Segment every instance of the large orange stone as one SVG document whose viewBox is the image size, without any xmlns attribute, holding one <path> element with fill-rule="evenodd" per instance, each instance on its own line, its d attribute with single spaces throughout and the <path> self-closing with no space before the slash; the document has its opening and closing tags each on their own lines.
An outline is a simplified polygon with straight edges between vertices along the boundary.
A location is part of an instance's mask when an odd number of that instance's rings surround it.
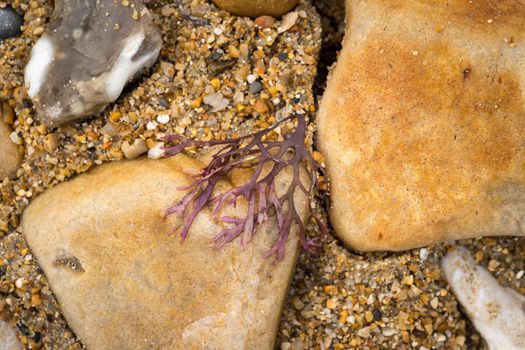
<svg viewBox="0 0 525 350">
<path fill-rule="evenodd" d="M 523 235 L 525 222 L 525 4 L 520 1 L 414 1 L 347 0 L 347 25 L 344 45 L 336 66 L 331 72 L 318 117 L 318 144 L 325 157 L 332 185 L 330 217 L 338 236 L 357 250 L 401 250 L 424 246 L 447 240 L 488 235 Z"/>
</svg>

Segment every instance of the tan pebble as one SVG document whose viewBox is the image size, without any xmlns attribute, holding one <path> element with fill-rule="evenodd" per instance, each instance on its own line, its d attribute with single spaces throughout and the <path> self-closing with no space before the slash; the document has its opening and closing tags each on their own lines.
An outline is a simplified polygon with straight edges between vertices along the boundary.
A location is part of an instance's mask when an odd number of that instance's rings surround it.
<svg viewBox="0 0 525 350">
<path fill-rule="evenodd" d="M 347 321 L 348 315 L 348 311 L 346 310 L 342 310 L 339 315 L 339 323 L 345 323 Z"/>
<path fill-rule="evenodd" d="M 19 289 L 23 288 L 23 287 L 25 283 L 25 279 L 22 277 L 18 278 L 15 282 L 15 286 Z"/>
<path fill-rule="evenodd" d="M 370 327 L 366 327 L 359 329 L 359 331 L 357 333 L 358 336 L 362 338 L 368 338 L 370 335 Z"/>
<path fill-rule="evenodd" d="M 434 297 L 430 302 L 430 304 L 433 309 L 437 309 L 438 305 L 439 302 L 437 297 Z"/>
<path fill-rule="evenodd" d="M 467 337 L 459 335 L 461 336 L 457 336 L 455 340 L 456 340 L 456 344 L 460 346 L 464 345 L 466 340 L 466 338 Z"/>
<path fill-rule="evenodd" d="M 213 78 L 211 81 L 211 85 L 215 91 L 221 90 L 220 89 L 221 86 L 220 79 L 216 78 Z"/>
<path fill-rule="evenodd" d="M 43 138 L 43 142 L 44 148 L 46 152 L 51 153 L 55 151 L 58 147 L 58 145 L 56 137 L 54 134 L 48 134 Z"/>
<path fill-rule="evenodd" d="M 0 108 L 1 108 L 2 120 L 7 124 L 12 125 L 14 122 L 15 118 L 15 114 L 13 108 L 6 102 L 4 102 Z"/>
<path fill-rule="evenodd" d="M 128 116 L 131 122 L 136 123 L 138 120 L 139 119 L 137 113 L 133 112 L 129 112 L 131 113 L 128 113 Z"/>
<path fill-rule="evenodd" d="M 39 36 L 44 33 L 44 28 L 43 26 L 40 26 L 36 27 L 33 31 L 33 35 L 38 36 Z"/>
<path fill-rule="evenodd" d="M 420 296 L 420 300 L 425 304 L 427 304 L 430 300 L 429 296 L 427 295 L 429 294 L 423 293 Z"/>
<path fill-rule="evenodd" d="M 128 141 L 123 142 L 121 148 L 121 149 L 127 159 L 133 159 L 147 152 L 148 151 L 148 147 L 145 141 L 139 138 L 134 141 L 133 144 L 130 145 Z"/>
<path fill-rule="evenodd" d="M 304 304 L 300 299 L 298 296 L 293 296 L 291 300 L 292 304 L 296 310 L 301 310 L 303 309 L 305 305 Z"/>
<path fill-rule="evenodd" d="M 475 254 L 475 259 L 477 263 L 479 263 L 483 260 L 484 256 L 484 254 L 482 250 L 478 250 Z"/>
<path fill-rule="evenodd" d="M 77 141 L 81 143 L 86 142 L 86 136 L 84 135 L 76 135 L 75 138 Z"/>
<path fill-rule="evenodd" d="M 8 230 L 8 223 L 5 221 L 1 219 L 0 220 L 0 231 L 5 232 L 9 231 Z"/>
<path fill-rule="evenodd" d="M 330 309 L 333 309 L 337 307 L 338 304 L 336 300 L 332 299 L 330 299 L 326 302 L 326 306 Z"/>
<path fill-rule="evenodd" d="M 162 158 L 165 152 L 163 148 L 164 147 L 164 143 L 160 142 L 156 142 L 152 148 L 151 146 L 149 150 L 148 151 L 148 158 L 153 159 L 158 159 Z"/>
<path fill-rule="evenodd" d="M 87 134 L 87 135 L 90 140 L 98 140 L 99 136 L 96 132 L 92 131 L 88 131 Z"/>
<path fill-rule="evenodd" d="M 381 327 L 381 331 L 384 336 L 389 337 L 395 334 L 396 332 L 396 330 L 392 328 L 386 327 L 382 328 Z"/>
<path fill-rule="evenodd" d="M 496 270 L 500 265 L 500 264 L 497 260 L 493 259 L 492 259 L 489 261 L 488 268 L 488 270 L 491 272 L 497 271 Z"/>
<path fill-rule="evenodd" d="M 266 73 L 266 68 L 263 60 L 261 59 L 260 59 L 256 62 L 256 66 L 255 70 L 258 75 L 261 76 Z"/>
<path fill-rule="evenodd" d="M 31 305 L 34 307 L 42 304 L 41 299 L 39 295 L 38 294 L 34 294 L 33 296 L 32 294 L 31 301 Z"/>
<path fill-rule="evenodd" d="M 321 164 L 324 163 L 325 159 L 325 158 L 320 152 L 316 151 L 314 151 L 312 155 L 315 161 Z"/>
<path fill-rule="evenodd" d="M 396 298 L 397 300 L 401 300 L 402 301 L 407 299 L 408 297 L 407 292 L 404 290 L 399 291 L 396 295 Z"/>
<path fill-rule="evenodd" d="M 165 75 L 171 78 L 175 75 L 175 70 L 174 65 L 168 62 L 162 61 L 161 60 L 160 67 L 164 74 Z"/>
<path fill-rule="evenodd" d="M 282 33 L 287 31 L 288 30 L 293 26 L 294 26 L 298 18 L 298 14 L 296 11 L 292 11 L 283 16 L 281 23 L 278 28 L 278 33 Z"/>
<path fill-rule="evenodd" d="M 240 50 L 236 47 L 232 45 L 229 45 L 228 48 L 228 53 L 231 58 L 235 58 L 235 59 L 240 57 Z"/>
<path fill-rule="evenodd" d="M 290 350 L 291 348 L 291 343 L 287 342 L 282 342 L 284 343 L 281 343 L 280 349 L 283 350 Z"/>
<path fill-rule="evenodd" d="M 191 107 L 193 108 L 197 108 L 201 106 L 203 99 L 200 95 L 199 97 L 195 98 L 191 103 Z"/>
<path fill-rule="evenodd" d="M 315 58 L 310 55 L 305 55 L 303 58 L 304 63 L 310 65 L 314 65 L 316 62 Z"/>
<path fill-rule="evenodd" d="M 241 44 L 240 44 L 239 48 L 241 56 L 241 57 L 246 58 L 248 57 L 249 53 L 249 48 L 248 44 L 244 43 L 243 43 Z"/>
<path fill-rule="evenodd" d="M 402 330 L 404 331 L 401 331 L 401 336 L 404 343 L 409 343 L 410 339 L 409 334 L 406 330 Z"/>
<path fill-rule="evenodd" d="M 431 323 L 429 324 L 424 325 L 425 330 L 427 333 L 427 334 L 431 335 L 433 332 L 433 327 Z"/>
<path fill-rule="evenodd" d="M 109 118 L 110 121 L 114 122 L 118 121 L 122 117 L 122 113 L 118 111 L 114 111 L 110 113 Z"/>
<path fill-rule="evenodd" d="M 263 16 L 257 17 L 254 22 L 259 26 L 263 28 L 267 28 L 271 27 L 275 24 L 276 20 L 274 17 L 265 15 Z"/>
<path fill-rule="evenodd" d="M 265 114 L 269 112 L 269 107 L 266 101 L 262 99 L 258 99 L 254 105 L 253 107 L 255 112 L 256 112 L 260 114 Z"/>
<path fill-rule="evenodd" d="M 325 285 L 323 288 L 323 289 L 326 294 L 333 295 L 337 294 L 338 288 L 332 285 Z"/>
<path fill-rule="evenodd" d="M 175 9 L 172 8 L 168 5 L 166 5 L 162 7 L 161 11 L 161 15 L 165 17 L 167 17 L 171 15 L 171 14 L 175 12 Z"/>
<path fill-rule="evenodd" d="M 414 281 L 414 279 L 412 275 L 408 275 L 404 277 L 403 276 L 402 283 L 403 284 L 408 285 L 412 285 Z"/>
</svg>

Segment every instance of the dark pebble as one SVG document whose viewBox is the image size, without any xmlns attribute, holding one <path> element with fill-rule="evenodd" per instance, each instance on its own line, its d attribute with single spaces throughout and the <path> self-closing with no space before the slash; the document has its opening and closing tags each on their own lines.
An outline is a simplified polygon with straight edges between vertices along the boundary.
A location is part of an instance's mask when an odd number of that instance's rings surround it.
<svg viewBox="0 0 525 350">
<path fill-rule="evenodd" d="M 374 309 L 373 312 L 373 316 L 375 321 L 380 321 L 382 318 L 382 314 L 380 310 L 378 309 Z"/>
<path fill-rule="evenodd" d="M 0 8 L 0 40 L 2 40 L 20 35 L 21 31 L 19 26 L 23 25 L 23 21 L 21 17 L 16 14 L 11 8 Z"/>
<path fill-rule="evenodd" d="M 278 57 L 280 61 L 282 61 L 286 60 L 287 57 L 287 53 L 283 52 L 282 52 L 280 53 L 279 53 Z"/>
<path fill-rule="evenodd" d="M 249 92 L 253 94 L 259 93 L 263 88 L 263 86 L 260 82 L 256 81 L 249 85 Z"/>
</svg>

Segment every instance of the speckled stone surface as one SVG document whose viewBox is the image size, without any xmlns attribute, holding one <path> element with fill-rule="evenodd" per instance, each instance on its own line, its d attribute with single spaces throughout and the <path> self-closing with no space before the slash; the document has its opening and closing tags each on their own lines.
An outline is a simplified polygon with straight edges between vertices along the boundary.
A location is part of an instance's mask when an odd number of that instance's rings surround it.
<svg viewBox="0 0 525 350">
<path fill-rule="evenodd" d="M 9 7 L 4 8 L 0 8 L 0 41 L 9 38 L 18 36 L 21 33 L 20 26 L 23 25 L 23 19 Z"/>
<path fill-rule="evenodd" d="M 119 97 L 125 85 L 156 62 L 161 46 L 161 37 L 152 20 L 150 13 L 140 0 L 106 1 L 90 0 L 86 1 L 66 0 L 56 0 L 53 14 L 45 32 L 32 48 L 31 58 L 25 69 L 25 82 L 40 119 L 46 125 L 54 127 L 99 113 L 111 102 Z"/>
</svg>

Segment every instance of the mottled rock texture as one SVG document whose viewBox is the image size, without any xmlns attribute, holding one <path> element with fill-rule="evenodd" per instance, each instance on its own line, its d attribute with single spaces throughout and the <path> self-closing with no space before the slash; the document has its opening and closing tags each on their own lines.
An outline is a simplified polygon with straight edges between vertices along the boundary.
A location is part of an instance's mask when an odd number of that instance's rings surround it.
<svg viewBox="0 0 525 350">
<path fill-rule="evenodd" d="M 25 80 L 28 92 L 42 121 L 49 126 L 58 126 L 68 122 L 91 116 L 101 111 L 111 102 L 117 99 L 127 83 L 156 61 L 161 47 L 161 37 L 151 18 L 150 13 L 139 0 L 113 1 L 87 0 L 57 0 L 51 22 L 44 34 L 33 47 L 30 60 L 25 70 Z"/>
<path fill-rule="evenodd" d="M 377 0 L 367 1 L 347 0 L 348 21 L 343 49 L 331 74 L 318 116 L 318 144 L 325 157 L 332 185 L 330 217 L 338 236 L 354 248 L 361 250 L 400 250 L 433 244 L 440 241 L 487 235 L 523 235 L 525 227 L 525 3 L 521 1 L 441 1 L 423 2 L 411 0 L 385 2 Z"/>
<path fill-rule="evenodd" d="M 244 0 L 212 0 L 219 7 L 237 15 L 244 16 L 255 17 L 264 15 L 277 16 L 281 16 L 289 11 L 298 4 L 298 0 L 252 0 L 248 1 Z"/>
<path fill-rule="evenodd" d="M 181 222 L 180 218 L 163 219 L 164 210 L 183 196 L 180 186 L 187 185 L 202 163 L 181 155 L 165 160 L 137 160 L 104 165 L 67 183 L 55 187 L 36 199 L 24 213 L 23 231 L 32 250 L 44 271 L 70 325 L 88 349 L 273 349 L 281 309 L 285 299 L 298 251 L 297 234 L 293 232 L 287 246 L 287 256 L 277 265 L 262 257 L 278 236 L 276 225 L 273 219 L 256 234 L 253 241 L 243 249 L 237 240 L 220 250 L 212 250 L 211 238 L 222 229 L 208 210 L 198 216 L 186 241 L 181 245 L 179 236 L 168 234 Z M 297 207 L 304 216 L 308 212 L 306 198 L 297 196 Z M 277 186 L 280 190 L 289 180 L 291 173 L 283 175 Z M 245 206 L 241 205 L 228 215 L 242 215 Z M 221 184 L 221 188 L 228 188 L 239 180 L 232 179 Z M 238 179 L 247 179 L 242 173 Z"/>
<path fill-rule="evenodd" d="M 473 258 L 465 248 L 459 248 L 445 255 L 442 261 L 442 267 L 445 275 L 456 297 L 475 326 L 484 338 L 490 350 L 516 350 L 525 349 L 525 297 L 512 289 L 501 286 L 495 278 L 484 268 L 476 264 Z"/>
</svg>

